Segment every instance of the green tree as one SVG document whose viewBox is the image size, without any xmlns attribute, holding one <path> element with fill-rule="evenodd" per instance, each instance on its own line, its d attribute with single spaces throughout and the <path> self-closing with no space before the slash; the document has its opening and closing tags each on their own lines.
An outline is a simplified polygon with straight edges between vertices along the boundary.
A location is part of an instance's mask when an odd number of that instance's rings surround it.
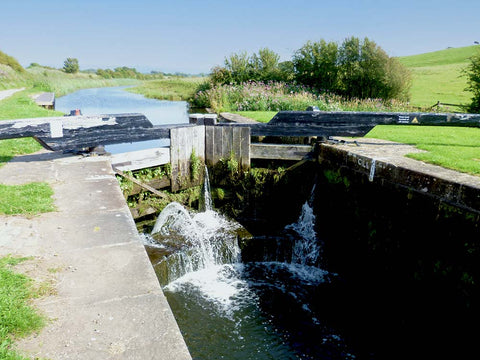
<svg viewBox="0 0 480 360">
<path fill-rule="evenodd" d="M 325 90 L 336 91 L 338 86 L 338 47 L 336 43 L 332 42 L 328 43 L 324 40 L 317 42 L 312 42 L 308 41 L 303 47 L 296 51 L 293 57 L 293 63 L 297 81 L 301 83 L 315 88 L 321 90 Z"/>
<path fill-rule="evenodd" d="M 480 52 L 471 58 L 469 66 L 466 68 L 465 73 L 467 77 L 467 82 L 468 86 L 465 90 L 472 92 L 472 102 L 468 107 L 468 111 L 476 113 L 480 113 Z"/>
<path fill-rule="evenodd" d="M 211 71 L 210 77 L 213 84 L 243 83 L 250 80 L 257 81 L 284 81 L 287 77 L 291 77 L 291 72 L 289 73 L 288 68 L 285 63 L 281 66 L 279 62 L 280 56 L 273 51 L 267 48 L 261 48 L 257 54 L 255 53 L 250 56 L 245 52 L 231 54 L 225 61 L 223 67 L 219 66 L 214 67 Z"/>
<path fill-rule="evenodd" d="M 251 57 L 250 60 L 251 69 L 254 80 L 267 81 L 276 81 L 281 80 L 281 71 L 279 65 L 280 56 L 273 51 L 267 48 L 259 49 L 258 55 L 254 53 Z"/>
<path fill-rule="evenodd" d="M 340 46 L 333 42 L 328 43 L 323 40 L 316 42 L 307 42 L 302 48 L 295 52 L 293 59 L 296 80 L 301 83 L 315 88 L 321 91 L 326 90 L 349 97 L 366 98 L 377 98 L 388 99 L 397 98 L 407 100 L 410 83 L 410 76 L 408 71 L 396 58 L 391 58 L 374 42 L 366 38 L 362 41 L 356 37 L 346 38 Z"/>
<path fill-rule="evenodd" d="M 241 53 L 235 53 L 229 56 L 229 58 L 225 60 L 225 68 L 230 71 L 234 80 L 239 83 L 247 81 L 251 79 L 251 70 L 252 70 L 249 57 L 245 51 Z"/>
<path fill-rule="evenodd" d="M 79 70 L 79 64 L 78 59 L 74 58 L 67 58 L 64 62 L 64 64 L 63 69 L 65 73 L 77 73 Z"/>
</svg>

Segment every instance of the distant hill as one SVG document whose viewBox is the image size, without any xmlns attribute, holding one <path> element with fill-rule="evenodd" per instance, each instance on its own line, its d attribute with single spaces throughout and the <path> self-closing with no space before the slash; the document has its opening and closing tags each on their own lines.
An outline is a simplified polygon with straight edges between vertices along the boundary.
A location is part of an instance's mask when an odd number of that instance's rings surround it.
<svg viewBox="0 0 480 360">
<path fill-rule="evenodd" d="M 469 65 L 469 58 L 480 52 L 480 45 L 456 48 L 451 48 L 439 51 L 403 57 L 399 57 L 400 62 L 409 68 L 412 72 L 411 104 L 417 106 L 431 106 L 439 101 L 442 103 L 461 104 L 466 104 L 470 102 L 471 94 L 465 90 L 467 85 L 465 75 L 461 72 Z"/>
</svg>

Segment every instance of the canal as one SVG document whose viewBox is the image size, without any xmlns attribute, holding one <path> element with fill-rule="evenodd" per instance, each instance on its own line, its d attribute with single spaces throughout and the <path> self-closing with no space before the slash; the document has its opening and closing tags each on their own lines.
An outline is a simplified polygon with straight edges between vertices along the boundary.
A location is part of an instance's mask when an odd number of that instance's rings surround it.
<svg viewBox="0 0 480 360">
<path fill-rule="evenodd" d="M 149 99 L 141 95 L 132 93 L 126 90 L 127 86 L 115 87 L 84 89 L 56 99 L 56 110 L 69 114 L 73 110 L 80 109 L 83 115 L 115 114 L 128 113 L 139 113 L 143 114 L 155 125 L 188 123 L 188 103 L 184 101 L 169 101 Z M 163 140 L 138 142 L 131 144 L 116 144 L 107 146 L 106 150 L 111 153 L 120 153 L 130 151 L 139 150 L 168 145 L 170 140 L 164 138 Z"/>
</svg>

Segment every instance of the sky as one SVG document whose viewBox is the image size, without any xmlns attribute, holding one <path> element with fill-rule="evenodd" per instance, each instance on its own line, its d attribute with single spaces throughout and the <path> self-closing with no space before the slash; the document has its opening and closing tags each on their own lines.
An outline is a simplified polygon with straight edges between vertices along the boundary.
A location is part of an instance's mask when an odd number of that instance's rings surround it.
<svg viewBox="0 0 480 360">
<path fill-rule="evenodd" d="M 403 56 L 471 45 L 480 40 L 480 0 L 383 0 L 195 0 L 0 0 L 0 50 L 14 57 L 25 67 L 33 63 L 61 68 L 67 57 L 78 58 L 81 69 L 114 68 L 120 66 L 134 67 L 140 71 L 147 72 L 154 70 L 166 72 L 209 73 L 212 67 L 223 64 L 226 57 L 234 53 L 246 52 L 252 54 L 262 48 L 268 48 L 280 55 L 281 61 L 290 60 L 293 54 L 308 41 L 326 40 L 341 43 L 345 38 L 353 36 L 373 40 L 391 56 Z"/>
</svg>

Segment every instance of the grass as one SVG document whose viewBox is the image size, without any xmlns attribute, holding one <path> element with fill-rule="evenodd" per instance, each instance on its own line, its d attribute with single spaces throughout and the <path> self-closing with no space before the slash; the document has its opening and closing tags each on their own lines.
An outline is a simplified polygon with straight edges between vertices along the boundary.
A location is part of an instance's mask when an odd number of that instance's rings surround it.
<svg viewBox="0 0 480 360">
<path fill-rule="evenodd" d="M 400 125 L 378 125 L 364 136 L 367 137 L 382 139 L 414 145 L 418 148 L 428 152 L 422 153 L 409 154 L 408 156 L 412 158 L 469 174 L 480 176 L 480 128 L 453 127 L 445 126 L 422 126 Z"/>
<path fill-rule="evenodd" d="M 149 98 L 162 100 L 181 101 L 179 100 L 187 101 L 191 100 L 194 96 L 199 86 L 205 83 L 206 79 L 201 77 L 194 77 L 190 78 L 168 78 L 157 80 L 145 81 L 140 85 L 136 87 L 127 89 L 127 91 L 144 95 Z"/>
<path fill-rule="evenodd" d="M 64 115 L 63 113 L 56 111 L 48 110 L 41 107 L 37 106 L 30 96 L 34 90 L 24 90 L 26 91 L 19 92 L 8 98 L 0 101 L 0 120 L 27 118 L 58 116 Z M 0 166 L 11 160 L 14 156 L 28 154 L 38 151 L 42 148 L 36 141 L 31 138 L 24 138 L 20 139 L 0 140 Z"/>
<path fill-rule="evenodd" d="M 434 52 L 398 58 L 400 61 L 411 70 L 412 74 L 411 100 L 410 103 L 414 106 L 424 107 L 433 105 L 439 101 L 442 103 L 459 104 L 465 105 L 471 101 L 471 96 L 469 92 L 465 91 L 467 84 L 463 71 L 469 63 L 468 59 L 480 51 L 480 46 L 467 46 L 469 47 L 453 48 Z M 456 111 L 462 111 L 462 108 L 452 108 Z M 445 108 L 445 112 L 453 109 Z"/>
<path fill-rule="evenodd" d="M 131 85 L 137 84 L 141 81 L 133 79 L 105 79 L 95 74 L 81 72 L 74 74 L 67 74 L 60 70 L 38 66 L 30 67 L 23 73 L 16 72 L 6 65 L 0 64 L 0 90 L 7 89 L 24 87 L 38 93 L 43 92 L 54 92 L 57 97 L 62 96 L 80 89 L 88 88 L 114 86 Z"/>
<path fill-rule="evenodd" d="M 234 111 L 233 113 L 264 123 L 268 123 L 277 113 L 277 111 Z"/>
<path fill-rule="evenodd" d="M 36 182 L 23 185 L 6 185 L 0 184 L 0 214 L 11 215 L 32 215 L 40 213 L 55 211 L 55 207 L 53 203 L 53 191 L 48 183 Z"/>
<path fill-rule="evenodd" d="M 0 101 L 0 120 L 18 119 L 27 118 L 58 116 L 62 116 L 64 114 L 58 111 L 48 110 L 37 105 L 31 97 L 36 91 L 31 89 L 16 93 L 12 96 L 4 100 Z"/>
<path fill-rule="evenodd" d="M 29 334 L 42 328 L 45 323 L 45 319 L 37 313 L 35 309 L 28 304 L 35 295 L 31 285 L 32 281 L 24 275 L 13 272 L 11 268 L 27 258 L 20 258 L 4 257 L 0 259 L 0 359 L 9 360 L 21 360 L 25 359 L 15 350 L 13 342 L 15 339 Z"/>
</svg>

